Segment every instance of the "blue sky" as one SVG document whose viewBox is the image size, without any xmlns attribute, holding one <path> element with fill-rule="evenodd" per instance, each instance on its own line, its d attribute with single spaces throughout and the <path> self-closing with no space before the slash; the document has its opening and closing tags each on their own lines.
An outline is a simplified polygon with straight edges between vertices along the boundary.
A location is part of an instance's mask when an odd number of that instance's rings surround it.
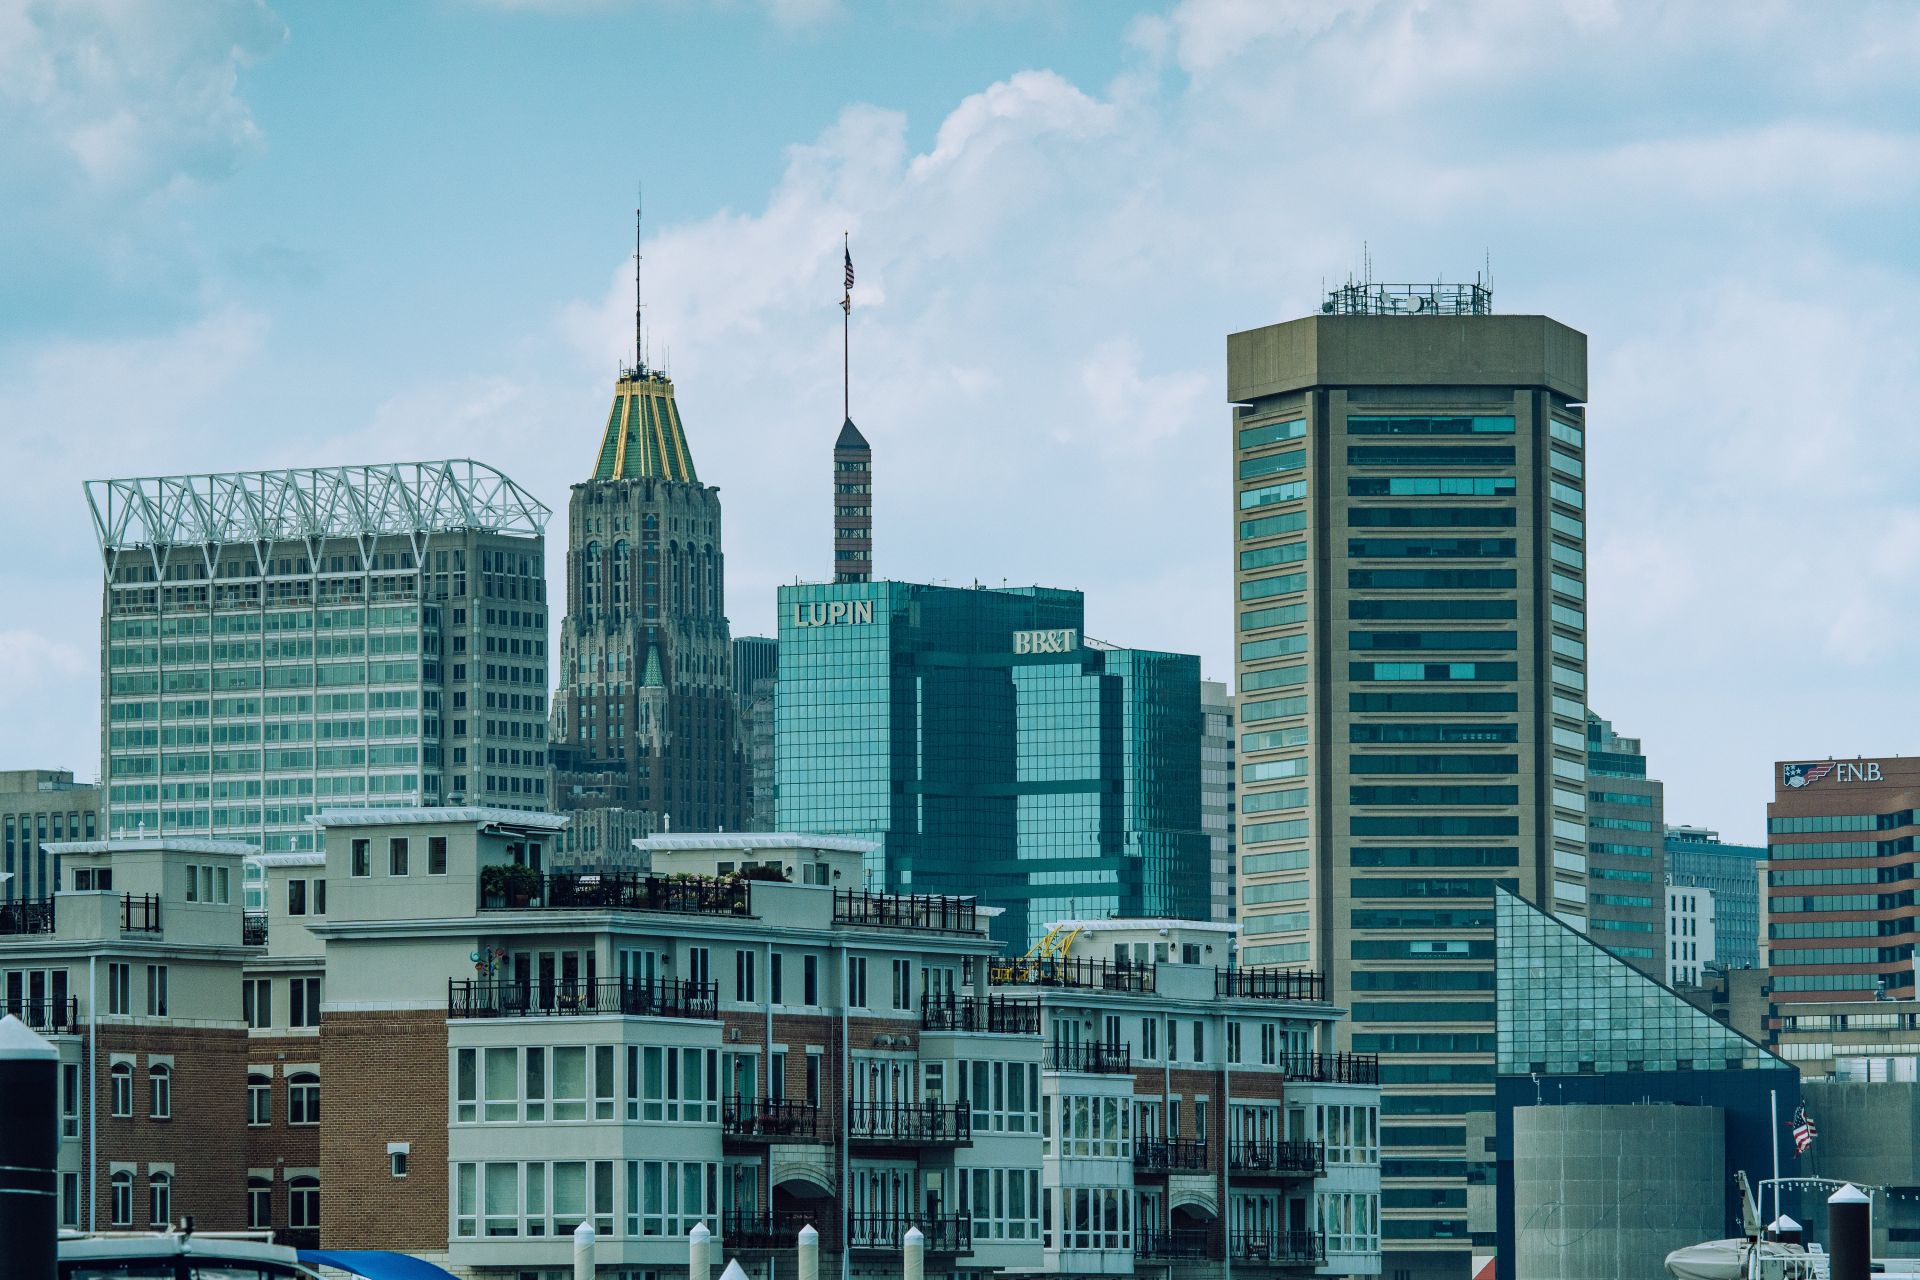
<svg viewBox="0 0 1920 1280">
<path fill-rule="evenodd" d="M 860 276 L 854 319 L 854 415 L 876 447 L 878 568 L 902 578 L 1049 583 L 1088 591 L 1090 632 L 1112 642 L 1198 651 L 1214 674 L 1231 669 L 1224 334 L 1303 313 L 1369 249 L 1383 278 L 1469 276 L 1491 254 L 1500 311 L 1550 313 L 1591 335 L 1592 705 L 1645 744 L 1668 789 L 1668 818 L 1759 836 L 1772 759 L 1913 750 L 1920 575 L 1916 187 L 1920 179 L 1920 10 L 1901 4 L 1692 6 L 1604 0 L 1174 0 L 1142 5 L 994 0 L 449 0 L 411 5 L 0 0 L 0 462 L 15 481 L 0 527 L 11 554 L 0 569 L 0 765 L 97 769 L 98 566 L 80 486 L 87 477 L 471 455 L 499 466 L 558 510 L 590 465 L 615 363 L 628 341 L 632 188 L 645 177 L 653 356 L 669 356 L 703 478 L 722 486 L 735 632 L 769 631 L 775 585 L 828 572 L 826 457 L 839 418 L 838 244 L 849 229 Z"/>
</svg>

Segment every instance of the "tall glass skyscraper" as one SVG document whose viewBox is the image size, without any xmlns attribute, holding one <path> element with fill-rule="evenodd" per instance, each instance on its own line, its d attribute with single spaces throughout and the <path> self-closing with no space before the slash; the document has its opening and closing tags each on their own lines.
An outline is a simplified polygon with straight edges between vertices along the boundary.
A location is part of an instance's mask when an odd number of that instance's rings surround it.
<svg viewBox="0 0 1920 1280">
<path fill-rule="evenodd" d="M 1483 287 L 1366 285 L 1337 290 L 1320 314 L 1228 337 L 1234 491 L 1239 793 L 1238 884 L 1243 963 L 1324 968 L 1333 998 L 1353 1011 L 1345 1030 L 1353 1049 L 1381 1054 L 1384 1268 L 1409 1280 L 1467 1275 L 1474 1240 L 1465 1215 L 1469 1115 L 1492 1104 L 1494 893 L 1514 891 L 1582 931 L 1587 927 L 1585 336 L 1545 316 L 1495 316 Z"/>
<path fill-rule="evenodd" d="M 960 588 L 880 581 L 792 586 L 779 591 L 780 674 L 776 691 L 775 824 L 781 830 L 860 835 L 881 841 L 868 872 L 871 885 L 899 891 L 968 893 L 1001 910 L 994 936 L 1023 949 L 1055 918 L 1115 915 L 1206 919 L 1208 910 L 1208 847 L 1200 812 L 1201 719 L 1198 658 L 1186 655 L 1114 648 L 1084 639 L 1081 593 L 1043 588 Z"/>
</svg>

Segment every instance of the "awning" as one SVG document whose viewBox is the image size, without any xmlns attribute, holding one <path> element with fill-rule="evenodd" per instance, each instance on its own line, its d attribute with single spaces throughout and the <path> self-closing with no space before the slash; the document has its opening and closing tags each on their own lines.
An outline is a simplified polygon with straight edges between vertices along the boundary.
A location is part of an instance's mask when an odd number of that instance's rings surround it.
<svg viewBox="0 0 1920 1280">
<path fill-rule="evenodd" d="M 299 1261 L 311 1265 L 332 1267 L 374 1280 L 457 1280 L 451 1274 L 438 1266 L 401 1253 L 376 1250 L 297 1250 Z"/>
</svg>

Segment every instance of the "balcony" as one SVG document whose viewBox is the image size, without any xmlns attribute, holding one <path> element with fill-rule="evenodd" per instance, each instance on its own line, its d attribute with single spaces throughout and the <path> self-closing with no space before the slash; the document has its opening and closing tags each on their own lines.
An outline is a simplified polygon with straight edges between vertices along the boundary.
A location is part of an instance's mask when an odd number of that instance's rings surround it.
<svg viewBox="0 0 1920 1280">
<path fill-rule="evenodd" d="M 922 1029 L 928 1031 L 969 1032 L 1038 1035 L 1040 1030 L 1040 1007 L 1036 1001 L 1018 1001 L 998 996 L 980 997 L 950 996 L 922 998 Z"/>
<path fill-rule="evenodd" d="M 1134 1253 L 1139 1258 L 1171 1262 L 1186 1261 L 1202 1261 L 1219 1258 L 1219 1248 L 1212 1242 L 1210 1230 L 1203 1228 L 1156 1229 L 1143 1227 L 1136 1229 Z"/>
<path fill-rule="evenodd" d="M 904 895 L 855 890 L 834 890 L 834 923 L 977 933 L 979 926 L 976 900 L 970 897 L 942 895 Z"/>
<path fill-rule="evenodd" d="M 242 919 L 242 944 L 249 946 L 265 946 L 268 941 L 268 917 L 266 912 L 245 912 Z"/>
<path fill-rule="evenodd" d="M 711 1019 L 718 1018 L 717 983 L 664 979 L 648 981 L 613 978 L 587 981 L 528 984 L 466 980 L 449 980 L 448 1018 L 480 1018 L 611 1015 Z"/>
<path fill-rule="evenodd" d="M 1159 1139 L 1137 1139 L 1134 1144 L 1134 1164 L 1137 1172 L 1163 1173 L 1205 1172 L 1208 1166 L 1208 1146 L 1203 1140 Z"/>
<path fill-rule="evenodd" d="M 1231 1235 L 1229 1248 L 1230 1260 L 1236 1264 L 1261 1265 L 1281 1267 L 1307 1267 L 1325 1264 L 1326 1254 L 1324 1238 L 1318 1233 L 1310 1231 L 1277 1231 L 1273 1232 L 1236 1232 Z"/>
<path fill-rule="evenodd" d="M 916 1227 L 923 1233 L 926 1254 L 962 1255 L 972 1253 L 971 1218 L 967 1213 L 915 1219 L 898 1214 L 848 1214 L 848 1245 L 853 1251 L 899 1253 L 907 1230 Z"/>
<path fill-rule="evenodd" d="M 868 1146 L 955 1147 L 972 1144 L 970 1103 L 960 1101 L 952 1103 L 927 1102 L 917 1103 L 852 1102 L 848 1104 L 848 1137 L 851 1144 Z"/>
<path fill-rule="evenodd" d="M 1325 975 L 1311 970 L 1277 970 L 1215 969 L 1215 995 L 1325 1003 L 1326 997 Z"/>
<path fill-rule="evenodd" d="M 728 1211 L 721 1215 L 720 1241 L 727 1251 L 748 1250 L 789 1250 L 797 1247 L 798 1232 L 805 1226 L 811 1224 L 820 1229 L 814 1215 L 797 1212 L 748 1213 Z"/>
<path fill-rule="evenodd" d="M 19 999 L 0 997 L 0 1016 L 11 1015 L 20 1019 L 27 1027 L 44 1034 L 76 1034 L 80 1030 L 77 996 L 63 999 Z"/>
<path fill-rule="evenodd" d="M 723 1096 L 721 1120 L 723 1137 L 744 1142 L 819 1142 L 820 1107 L 797 1099 L 745 1096 Z M 724 1236 L 731 1243 L 731 1232 Z"/>
<path fill-rule="evenodd" d="M 1150 993 L 1155 991 L 1156 967 L 1148 964 L 1129 964 L 1082 958 L 1031 958 L 1024 957 L 997 962 L 988 970 L 992 985 L 1022 985 L 1127 992 Z"/>
<path fill-rule="evenodd" d="M 626 910 L 732 916 L 750 915 L 750 882 L 740 877 L 663 877 L 611 872 L 512 876 L 495 876 L 487 873 L 514 868 L 488 868 L 483 872 L 479 906 L 483 910 L 556 909 Z"/>
<path fill-rule="evenodd" d="M 54 900 L 50 897 L 0 902 L 0 935 L 53 933 L 55 929 L 55 915 Z"/>
<path fill-rule="evenodd" d="M 1045 1069 L 1058 1072 L 1074 1072 L 1092 1074 L 1126 1074 L 1132 1070 L 1130 1044 L 1111 1045 L 1099 1042 L 1080 1044 L 1056 1043 L 1048 1045 Z"/>
<path fill-rule="evenodd" d="M 1229 1142 L 1229 1169 L 1235 1175 L 1251 1177 L 1309 1177 L 1325 1174 L 1325 1148 L 1323 1143 L 1315 1141 L 1241 1140 Z"/>
<path fill-rule="evenodd" d="M 157 934 L 161 932 L 160 913 L 160 897 L 156 894 L 127 894 L 121 896 L 121 933 L 146 933 Z"/>
<path fill-rule="evenodd" d="M 1350 1053 L 1307 1053 L 1287 1055 L 1280 1061 L 1287 1079 L 1318 1083 L 1353 1084 L 1379 1084 L 1379 1064 L 1377 1055 Z"/>
</svg>

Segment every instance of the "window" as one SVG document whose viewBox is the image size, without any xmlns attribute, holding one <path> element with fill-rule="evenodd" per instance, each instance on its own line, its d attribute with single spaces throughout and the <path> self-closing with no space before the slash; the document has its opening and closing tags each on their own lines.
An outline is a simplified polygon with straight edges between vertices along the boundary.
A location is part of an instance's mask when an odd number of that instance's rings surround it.
<svg viewBox="0 0 1920 1280">
<path fill-rule="evenodd" d="M 121 1170 L 113 1173 L 110 1180 L 111 1186 L 110 1220 L 112 1225 L 118 1227 L 131 1227 L 133 1223 L 133 1175 L 129 1171 Z"/>
<path fill-rule="evenodd" d="M 818 957 L 810 954 L 803 957 L 803 1004 L 810 1006 L 817 1006 L 819 1002 L 818 995 Z"/>
<path fill-rule="evenodd" d="M 259 1127 L 271 1125 L 271 1076 L 263 1072 L 249 1072 L 247 1080 L 247 1122 L 249 1126 Z"/>
<path fill-rule="evenodd" d="M 110 1068 L 110 1114 L 117 1118 L 131 1118 L 133 1111 L 132 1064 L 127 1062 L 116 1062 Z"/>
<path fill-rule="evenodd" d="M 409 840 L 405 837 L 390 838 L 390 875 L 398 877 L 409 875 Z"/>
<path fill-rule="evenodd" d="M 810 1048 L 807 1053 L 806 1061 L 805 1100 L 809 1106 L 819 1107 L 821 1098 L 821 1078 L 822 1058 L 819 1050 Z"/>
<path fill-rule="evenodd" d="M 108 994 L 110 1015 L 127 1016 L 131 1014 L 130 975 L 131 965 L 126 963 L 109 963 L 108 968 Z"/>
<path fill-rule="evenodd" d="M 312 1072 L 298 1072 L 288 1076 L 288 1124 L 293 1125 L 318 1125 L 320 1117 L 320 1078 Z"/>
<path fill-rule="evenodd" d="M 390 1174 L 395 1179 L 406 1178 L 409 1153 L 407 1150 L 389 1150 Z"/>
<path fill-rule="evenodd" d="M 897 958 L 892 961 L 892 1007 L 897 1010 L 907 1010 L 912 1008 L 912 964 L 910 960 Z"/>
<path fill-rule="evenodd" d="M 319 977 L 291 978 L 288 983 L 289 995 L 289 1027 L 316 1027 L 320 1025 L 320 981 Z"/>
<path fill-rule="evenodd" d="M 367 877 L 371 875 L 371 866 L 370 839 L 354 839 L 351 843 L 351 857 L 350 874 L 354 877 Z"/>
<path fill-rule="evenodd" d="M 272 1228 L 272 1186 L 266 1178 L 250 1177 L 247 1182 L 247 1224 L 249 1229 L 266 1230 Z"/>
<path fill-rule="evenodd" d="M 248 1027 L 258 1029 L 268 1028 L 273 1025 L 272 1008 L 272 984 L 269 978 L 243 979 L 243 1014 Z"/>
<path fill-rule="evenodd" d="M 150 1098 L 150 1118 L 160 1120 L 171 1119 L 171 1068 L 168 1064 L 156 1063 L 149 1068 Z"/>
<path fill-rule="evenodd" d="M 850 1007 L 867 1008 L 867 961 L 865 957 L 847 957 L 847 1003 Z"/>
<path fill-rule="evenodd" d="M 82 1089 L 79 1063 L 63 1063 L 61 1067 L 61 1135 L 70 1139 L 80 1135 L 80 1101 Z"/>
<path fill-rule="evenodd" d="M 149 1223 L 155 1228 L 164 1228 L 171 1223 L 171 1175 L 163 1171 L 152 1173 L 149 1178 Z"/>
<path fill-rule="evenodd" d="M 735 1000 L 742 1002 L 751 1002 L 755 1000 L 756 958 L 752 951 L 743 949 L 735 949 Z"/>
<path fill-rule="evenodd" d="M 782 1003 L 782 956 L 777 952 L 773 952 L 769 959 L 769 970 L 770 1002 L 775 1005 Z"/>
<path fill-rule="evenodd" d="M 307 882 L 298 878 L 288 881 L 288 915 L 293 916 L 307 915 Z"/>
<path fill-rule="evenodd" d="M 447 841 L 445 836 L 428 836 L 428 856 L 427 875 L 443 875 L 447 873 Z"/>
<path fill-rule="evenodd" d="M 293 1177 L 289 1182 L 289 1228 L 317 1228 L 319 1224 L 319 1181 L 315 1176 Z"/>
<path fill-rule="evenodd" d="M 145 965 L 147 984 L 147 1000 L 146 1011 L 148 1015 L 158 1017 L 168 1016 L 168 966 L 164 965 Z"/>
</svg>

